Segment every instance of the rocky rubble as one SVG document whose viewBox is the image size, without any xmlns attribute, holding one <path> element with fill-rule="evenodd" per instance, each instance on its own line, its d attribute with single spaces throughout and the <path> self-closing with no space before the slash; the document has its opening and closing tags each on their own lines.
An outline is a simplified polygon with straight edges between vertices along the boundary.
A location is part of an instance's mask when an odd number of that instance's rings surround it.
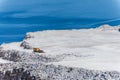
<svg viewBox="0 0 120 80">
<path fill-rule="evenodd" d="M 1 75 L 4 75 L 1 77 L 5 76 L 7 75 L 5 75 L 6 71 L 11 71 L 12 73 L 14 69 L 18 70 L 18 69 L 22 69 L 23 67 L 24 71 L 25 72 L 29 72 L 29 75 L 30 77 L 35 76 L 33 77 L 37 79 L 27 79 L 30 80 L 119 80 L 120 78 L 120 73 L 119 73 L 115 71 L 111 72 L 107 71 L 106 72 L 91 70 L 89 70 L 81 68 L 67 67 L 58 65 L 58 66 L 53 65 L 51 64 L 47 65 L 43 63 L 16 63 L 12 64 L 11 63 L 7 64 L 4 64 L 0 65 L 1 71 L 2 69 Z M 3 79 L 2 78 L 0 79 L 5 80 L 7 79 Z M 26 76 L 25 74 L 24 77 Z M 19 79 L 14 79 L 17 80 Z M 20 79 L 23 80 L 25 79 Z M 26 78 L 28 78 L 27 76 Z M 9 80 L 8 78 L 7 80 Z M 12 78 L 11 80 L 13 80 Z M 16 67 L 17 65 L 17 68 Z"/>
<path fill-rule="evenodd" d="M 8 70 L 3 73 L 4 72 L 0 72 L 0 80 L 36 80 L 36 77 L 32 75 L 32 77 L 30 73 L 30 72 L 26 70 L 25 72 L 24 68 L 15 68 L 11 71 Z"/>
<path fill-rule="evenodd" d="M 46 62 L 46 63 L 50 62 L 54 62 L 55 60 L 55 62 L 61 60 L 61 57 L 59 58 L 54 57 L 50 56 L 48 57 L 44 55 L 39 55 L 38 53 L 34 53 L 33 51 L 33 53 L 29 53 L 24 51 L 10 50 L 0 50 L 0 57 L 7 60 L 15 62 Z"/>
<path fill-rule="evenodd" d="M 24 39 L 28 39 L 33 38 L 35 37 L 33 36 L 29 33 L 26 34 Z"/>
<path fill-rule="evenodd" d="M 24 48 L 25 49 L 32 49 L 32 46 L 28 45 L 30 44 L 25 41 L 23 41 L 20 46 Z"/>
<path fill-rule="evenodd" d="M 0 50 L 0 58 L 1 56 L 4 60 L 5 59 L 16 62 L 20 60 L 21 58 L 20 59 L 19 51 L 14 50 L 10 50 L 4 51 L 6 50 Z"/>
<path fill-rule="evenodd" d="M 73 57 L 78 58 L 82 58 L 92 56 L 90 55 L 84 55 L 76 53 L 77 54 L 72 53 L 74 54 L 69 53 L 59 54 L 53 56 L 49 55 L 42 55 L 38 53 L 26 51 L 26 50 L 30 50 L 34 47 L 32 47 L 27 40 L 35 38 L 34 36 L 29 33 L 30 34 L 26 34 L 25 38 L 21 43 L 19 46 L 23 48 L 25 50 L 5 49 L 0 48 L 0 57 L 7 60 L 12 61 L 11 63 L 6 63 L 2 64 L 1 62 L 0 67 L 0 80 L 120 80 L 120 73 L 116 71 L 107 71 L 91 70 L 83 68 L 71 67 L 59 65 L 52 64 L 52 62 L 58 62 L 63 60 L 67 57 L 68 58 Z M 105 31 L 110 30 L 115 30 L 118 28 L 112 28 L 109 26 L 103 26 L 98 29 Z M 23 71 L 19 71 L 19 70 L 23 70 Z M 48 36 L 50 35 L 45 35 Z M 55 33 L 54 35 L 56 35 Z M 20 74 L 18 73 L 20 72 Z M 11 75 L 13 76 L 10 76 Z"/>
<path fill-rule="evenodd" d="M 120 26 L 118 26 L 114 27 L 106 24 L 107 25 L 102 25 L 98 28 L 96 28 L 102 31 L 111 31 L 115 30 L 119 31 L 120 27 Z"/>
<path fill-rule="evenodd" d="M 37 80 L 115 80 L 113 79 L 118 80 L 120 79 L 120 73 L 114 71 L 112 72 L 106 71 L 108 72 L 97 71 L 93 70 L 89 70 L 82 68 L 67 67 L 58 65 L 59 66 L 57 66 L 50 64 L 46 64 L 49 63 L 50 59 L 48 57 L 48 59 L 44 57 L 43 56 L 41 60 L 40 56 L 39 58 L 33 58 L 31 57 L 36 57 L 39 55 L 33 56 L 34 55 L 29 56 L 28 54 L 30 53 L 24 53 L 26 52 L 20 53 L 22 52 L 11 50 L 13 51 L 7 50 L 9 51 L 3 51 L 1 50 L 0 54 L 1 54 L 0 56 L 4 58 L 5 59 L 7 59 L 13 61 L 13 63 L 4 64 L 0 64 L 0 67 L 1 75 L 5 75 L 3 76 L 6 77 L 5 73 L 7 72 L 5 71 L 12 71 L 15 67 L 16 69 L 23 68 L 25 69 L 23 70 L 29 71 L 31 75 L 35 75 L 36 79 Z M 2 80 L 10 80 L 8 79 L 3 79 L 3 77 L 0 78 Z M 56 61 L 56 59 L 54 59 L 50 62 Z M 15 55 L 17 54 L 22 54 L 20 55 Z M 25 80 L 23 79 L 22 79 L 20 80 Z M 30 80 L 35 80 L 33 79 L 32 79 Z M 16 56 L 14 57 L 11 56 Z M 24 59 L 23 57 L 24 55 Z M 11 80 L 13 80 L 12 78 Z M 18 80 L 17 78 L 16 80 Z M 49 61 L 46 61 L 47 60 Z"/>
<path fill-rule="evenodd" d="M 78 57 L 88 57 L 83 55 L 68 54 L 65 54 L 53 56 L 49 55 L 50 56 L 43 55 L 39 55 L 39 53 L 34 53 L 36 52 L 29 53 L 24 51 L 10 50 L 2 50 L 1 48 L 0 53 L 0 57 L 7 60 L 15 62 L 42 62 L 47 63 L 54 62 L 58 62 L 64 59 L 64 58 L 73 56 Z M 92 55 L 87 55 L 90 56 Z"/>
</svg>

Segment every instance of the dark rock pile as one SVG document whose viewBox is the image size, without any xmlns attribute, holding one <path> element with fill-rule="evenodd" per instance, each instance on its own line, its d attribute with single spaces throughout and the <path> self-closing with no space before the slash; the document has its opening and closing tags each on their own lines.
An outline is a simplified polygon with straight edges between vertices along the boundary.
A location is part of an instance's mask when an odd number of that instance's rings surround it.
<svg viewBox="0 0 120 80">
<path fill-rule="evenodd" d="M 32 49 L 32 45 L 31 47 L 28 42 L 24 41 L 23 41 L 20 46 L 24 48 L 25 49 Z"/>
<path fill-rule="evenodd" d="M 33 36 L 28 33 L 26 34 L 24 39 L 28 39 L 33 38 L 35 37 Z"/>
<path fill-rule="evenodd" d="M 14 50 L 5 50 L 7 51 L 3 50 L 0 50 L 0 57 L 2 57 L 2 58 L 7 60 L 16 62 L 20 60 L 21 58 L 19 54 L 21 52 Z"/>
<path fill-rule="evenodd" d="M 1 72 L 0 73 L 0 80 L 36 80 L 36 77 L 35 76 L 31 76 L 30 72 L 26 70 L 25 72 L 24 68 L 17 68 L 19 69 L 15 68 L 11 71 L 5 71 L 5 73 Z"/>
</svg>

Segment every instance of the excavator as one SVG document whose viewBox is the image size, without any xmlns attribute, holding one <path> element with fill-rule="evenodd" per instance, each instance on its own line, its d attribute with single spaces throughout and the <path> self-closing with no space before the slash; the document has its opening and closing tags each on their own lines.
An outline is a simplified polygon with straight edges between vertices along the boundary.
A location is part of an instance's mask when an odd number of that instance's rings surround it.
<svg viewBox="0 0 120 80">
<path fill-rule="evenodd" d="M 44 51 L 39 48 L 33 48 L 33 52 L 46 53 Z"/>
</svg>

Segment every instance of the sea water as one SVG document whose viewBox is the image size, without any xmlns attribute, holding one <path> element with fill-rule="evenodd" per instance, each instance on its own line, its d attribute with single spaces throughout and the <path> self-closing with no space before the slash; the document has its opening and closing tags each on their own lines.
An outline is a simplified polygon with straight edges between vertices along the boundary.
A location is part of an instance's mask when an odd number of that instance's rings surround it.
<svg viewBox="0 0 120 80">
<path fill-rule="evenodd" d="M 61 1 L 55 0 L 38 0 L 38 3 L 37 1 L 29 0 L 19 0 L 21 1 L 16 0 L 10 1 L 11 0 L 6 0 L 0 7 L 0 44 L 5 43 L 13 42 L 22 41 L 24 37 L 27 32 L 41 31 L 46 30 L 57 30 L 76 29 L 83 29 L 94 28 L 104 24 L 115 25 L 119 25 L 120 23 L 120 18 L 119 20 L 120 12 L 120 5 L 119 7 L 120 1 L 118 0 L 91 0 L 59 0 Z"/>
</svg>

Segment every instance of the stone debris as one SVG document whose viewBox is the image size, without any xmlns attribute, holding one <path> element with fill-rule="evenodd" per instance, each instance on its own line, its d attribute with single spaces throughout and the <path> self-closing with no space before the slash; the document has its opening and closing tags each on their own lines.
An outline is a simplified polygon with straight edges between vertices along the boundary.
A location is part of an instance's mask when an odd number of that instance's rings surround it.
<svg viewBox="0 0 120 80">
<path fill-rule="evenodd" d="M 21 58 L 19 54 L 19 51 L 13 50 L 5 50 L 7 51 L 3 50 L 0 50 L 0 58 L 1 56 L 4 60 L 5 59 L 16 62 L 20 60 Z"/>
<path fill-rule="evenodd" d="M 23 41 L 20 46 L 24 48 L 25 49 L 32 49 L 32 46 L 28 45 L 30 44 L 25 41 Z"/>
<path fill-rule="evenodd" d="M 4 72 L 0 72 L 0 80 L 36 80 L 36 77 L 32 75 L 32 77 L 29 71 L 25 70 L 23 69 L 25 68 L 15 68 L 11 71 L 8 70 L 3 73 Z"/>
<path fill-rule="evenodd" d="M 23 51 L 13 50 L 4 50 L 1 46 L 0 49 L 0 57 L 7 60 L 12 61 L 11 63 L 1 63 L 0 66 L 0 80 L 120 80 L 120 73 L 116 71 L 106 71 L 90 70 L 82 68 L 70 67 L 58 65 L 53 65 L 52 62 L 58 62 L 63 60 L 67 57 L 73 57 L 78 58 L 91 56 L 93 55 L 88 55 L 74 54 L 68 53 L 62 54 L 58 54 L 53 56 L 47 55 L 48 56 L 40 54 L 37 52 L 32 51 L 33 47 L 27 42 L 27 39 L 30 39 L 35 37 L 30 34 L 29 33 L 27 34 L 26 34 L 25 38 L 21 43 L 19 46 L 24 48 L 25 50 Z M 104 25 L 97 29 L 104 31 L 114 30 L 118 30 L 119 27 L 115 28 L 113 28 L 110 26 L 109 26 Z M 31 52 L 24 51 L 31 48 Z M 42 37 L 44 37 L 43 35 Z"/>
<path fill-rule="evenodd" d="M 118 30 L 119 31 L 120 26 L 114 26 L 114 27 L 106 24 L 104 25 L 103 25 L 98 28 L 96 28 L 102 31 L 115 31 L 113 30 L 117 31 Z"/>
<path fill-rule="evenodd" d="M 65 55 L 64 56 L 61 55 L 61 56 L 59 55 L 59 56 L 55 56 L 56 58 L 50 57 L 49 58 L 42 55 L 34 54 L 32 53 L 31 55 L 30 53 L 17 51 L 16 50 L 9 50 L 8 51 L 7 50 L 5 51 L 5 50 L 0 50 L 0 55 L 2 58 L 13 61 L 13 63 L 0 64 L 0 78 L 1 80 L 20 80 L 18 78 L 23 78 L 23 79 L 21 79 L 21 80 L 25 80 L 24 78 L 27 78 L 24 76 L 24 77 L 22 77 L 22 75 L 28 74 L 26 75 L 28 79 L 26 79 L 26 80 L 119 80 L 120 79 L 120 73 L 113 71 L 113 72 L 102 72 L 103 71 L 87 70 L 87 69 L 83 69 L 83 68 L 65 67 L 65 66 L 55 66 L 55 65 L 49 64 L 48 66 L 46 63 L 49 63 L 49 62 L 55 62 L 58 61 L 58 58 L 60 58 L 61 60 L 65 57 Z M 30 75 L 30 78 L 31 78 L 32 75 L 34 75 L 34 77 L 37 78 L 35 79 L 32 77 L 33 79 L 29 79 L 29 77 L 27 75 Z M 22 72 L 22 75 L 18 75 L 13 73 L 19 73 L 19 72 Z M 8 78 L 11 77 L 12 79 Z M 72 56 L 69 54 L 69 56 Z M 82 57 L 82 56 L 79 56 L 79 57 Z M 66 55 L 67 57 L 68 55 Z M 18 67 L 17 69 L 16 67 Z M 15 79 L 13 79 L 14 77 Z"/>
<path fill-rule="evenodd" d="M 28 39 L 33 38 L 35 37 L 33 36 L 28 33 L 26 34 L 24 39 Z"/>
<path fill-rule="evenodd" d="M 0 75 L 0 79 L 3 80 L 120 80 L 120 73 L 119 73 L 115 71 L 111 72 L 107 71 L 106 72 L 91 70 L 89 70 L 81 68 L 75 68 L 71 67 L 59 66 L 61 65 L 56 66 L 51 64 L 49 65 L 44 64 L 46 63 L 17 63 L 11 64 L 13 63 L 7 63 L 9 64 L 4 64 L 0 65 L 0 70 L 1 68 Z M 18 68 L 15 67 L 17 66 Z"/>
</svg>

